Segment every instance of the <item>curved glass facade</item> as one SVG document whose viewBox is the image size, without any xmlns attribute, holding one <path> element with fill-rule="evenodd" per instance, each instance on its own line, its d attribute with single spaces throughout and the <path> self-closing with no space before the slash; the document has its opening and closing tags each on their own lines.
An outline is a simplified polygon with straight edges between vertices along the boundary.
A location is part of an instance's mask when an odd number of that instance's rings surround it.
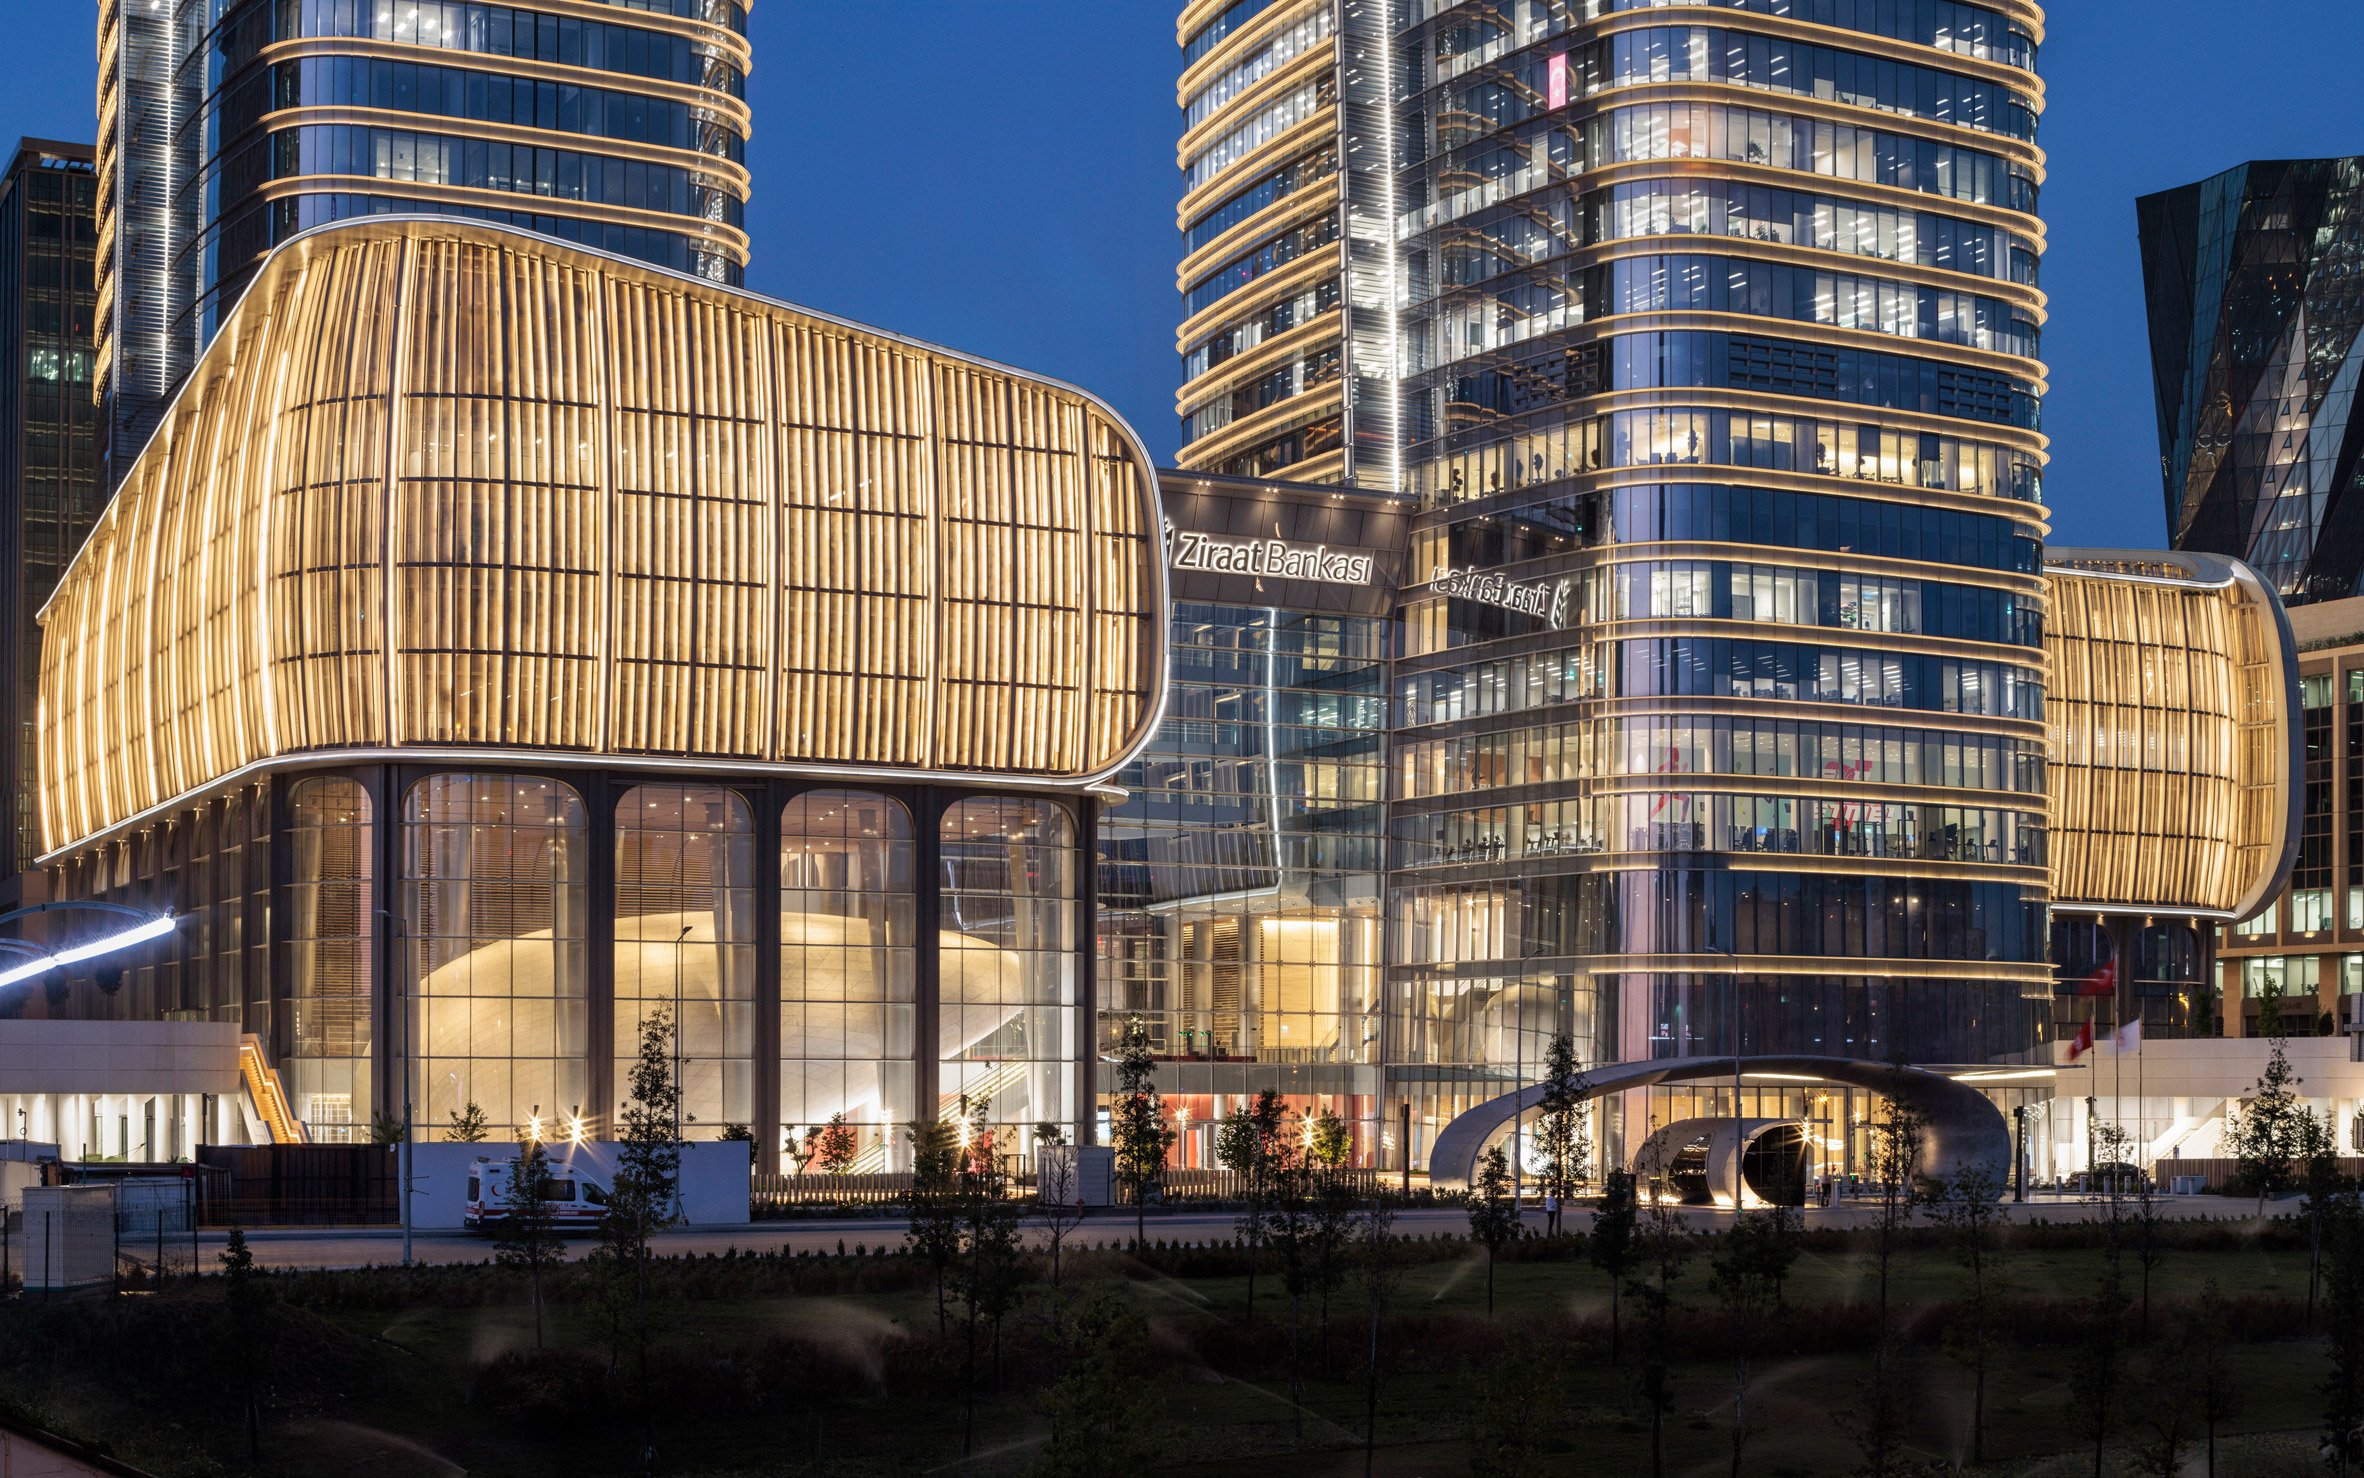
<svg viewBox="0 0 2364 1478">
<path fill-rule="evenodd" d="M 1405 485 L 1422 498 L 1406 605 L 1393 818 L 1391 1053 L 1418 1119 L 1442 1123 L 1473 1081 L 1539 1056 L 1541 1034 L 1583 1022 L 1604 1061 L 1742 1050 L 1968 1062 L 2031 1046 L 2047 994 L 2040 300 L 2033 6 L 1772 1 L 1718 5 L 1717 25 L 1650 25 L 1652 4 L 1544 5 L 1422 5 L 1394 45 L 1405 78 L 1397 106 Z"/>
<path fill-rule="evenodd" d="M 754 817 L 743 796 L 719 787 L 637 786 L 617 800 L 614 816 L 614 1072 L 620 1100 L 636 1057 L 642 1022 L 661 1009 L 677 1023 L 677 1051 L 685 1138 L 716 1139 L 727 1124 L 748 1125 L 757 1117 L 753 1083 L 757 940 Z"/>
</svg>

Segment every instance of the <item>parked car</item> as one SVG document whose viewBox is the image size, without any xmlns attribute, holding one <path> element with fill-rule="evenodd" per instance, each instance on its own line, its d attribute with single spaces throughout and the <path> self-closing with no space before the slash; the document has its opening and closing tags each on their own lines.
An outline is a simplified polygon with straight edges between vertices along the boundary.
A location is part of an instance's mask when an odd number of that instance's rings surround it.
<svg viewBox="0 0 2364 1478">
<path fill-rule="evenodd" d="M 613 1188 L 583 1167 L 553 1163 L 541 1199 L 548 1205 L 555 1227 L 562 1233 L 572 1230 L 595 1230 L 605 1217 Z M 469 1229 L 495 1231 L 511 1214 L 511 1187 L 518 1161 L 513 1157 L 478 1159 L 470 1166 L 464 1222 Z"/>
</svg>

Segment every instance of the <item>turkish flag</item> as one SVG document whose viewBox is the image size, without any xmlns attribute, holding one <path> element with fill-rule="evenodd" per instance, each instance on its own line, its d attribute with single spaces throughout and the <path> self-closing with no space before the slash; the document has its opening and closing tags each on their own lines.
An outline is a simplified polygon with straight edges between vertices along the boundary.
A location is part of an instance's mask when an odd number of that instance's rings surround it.
<svg viewBox="0 0 2364 1478">
<path fill-rule="evenodd" d="M 2086 1053 L 2092 1050 L 2094 1045 L 2094 1032 L 2092 1023 L 2088 1021 L 2081 1025 L 2078 1036 L 2070 1048 L 2067 1059 L 2073 1063 Z"/>
<path fill-rule="evenodd" d="M 2079 997 L 2115 997 L 2117 986 L 2117 966 L 2114 958 L 2105 962 L 2081 982 L 2076 993 Z"/>
</svg>

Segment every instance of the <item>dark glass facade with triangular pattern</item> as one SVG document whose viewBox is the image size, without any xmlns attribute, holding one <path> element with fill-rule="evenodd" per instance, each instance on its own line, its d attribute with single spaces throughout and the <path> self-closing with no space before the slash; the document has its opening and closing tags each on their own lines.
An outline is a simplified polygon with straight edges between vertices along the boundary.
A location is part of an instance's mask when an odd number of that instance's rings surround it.
<svg viewBox="0 0 2364 1478">
<path fill-rule="evenodd" d="M 2167 522 L 2175 548 L 2236 556 L 2254 566 L 2292 604 L 2364 593 L 2364 424 L 2352 415 L 2364 362 L 2364 158 L 2252 162 L 2196 184 L 2142 198 L 2138 210 L 2156 388 Z"/>
</svg>

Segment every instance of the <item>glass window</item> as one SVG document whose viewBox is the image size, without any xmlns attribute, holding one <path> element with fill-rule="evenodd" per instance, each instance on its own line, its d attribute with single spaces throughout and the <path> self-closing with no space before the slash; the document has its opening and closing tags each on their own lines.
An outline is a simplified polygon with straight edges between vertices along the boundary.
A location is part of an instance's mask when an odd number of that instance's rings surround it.
<svg viewBox="0 0 2364 1478">
<path fill-rule="evenodd" d="M 802 1134 L 842 1114 L 855 1135 L 853 1170 L 907 1169 L 909 1158 L 898 1127 L 916 1118 L 916 869 L 913 825 L 907 809 L 887 796 L 861 791 L 813 791 L 790 800 L 781 817 L 781 1117 L 787 1133 Z"/>
<path fill-rule="evenodd" d="M 716 1139 L 725 1124 L 748 1124 L 754 1116 L 753 1083 L 756 930 L 753 814 L 741 796 L 720 788 L 647 786 L 632 789 L 618 802 L 615 820 L 614 1033 L 616 1107 L 624 1106 L 642 1023 L 653 1010 L 669 1009 L 677 1025 L 684 1137 Z"/>
<path fill-rule="evenodd" d="M 982 1113 L 998 1144 L 1010 1155 L 1022 1151 L 1023 1132 L 1039 1121 L 1073 1122 L 1073 1076 L 1077 1055 L 1076 863 L 1074 828 L 1065 810 L 1050 802 L 1013 798 L 972 798 L 948 807 L 942 822 L 942 973 L 939 1111 L 956 1111 L 962 1098 Z"/>
<path fill-rule="evenodd" d="M 405 798 L 402 842 L 405 979 L 416 984 L 409 993 L 417 1128 L 422 1138 L 443 1139 L 453 1111 L 475 1102 L 496 1136 L 513 1134 L 536 1113 L 545 1120 L 582 1110 L 587 1097 L 587 831 L 585 807 L 573 789 L 551 779 L 446 773 L 418 781 Z"/>
<path fill-rule="evenodd" d="M 371 952 L 374 920 L 373 816 L 369 795 L 357 781 L 343 777 L 312 777 L 296 783 L 290 797 L 287 972 L 292 1040 L 286 1064 L 295 1114 L 318 1143 L 365 1142 L 373 1113 Z"/>
</svg>

